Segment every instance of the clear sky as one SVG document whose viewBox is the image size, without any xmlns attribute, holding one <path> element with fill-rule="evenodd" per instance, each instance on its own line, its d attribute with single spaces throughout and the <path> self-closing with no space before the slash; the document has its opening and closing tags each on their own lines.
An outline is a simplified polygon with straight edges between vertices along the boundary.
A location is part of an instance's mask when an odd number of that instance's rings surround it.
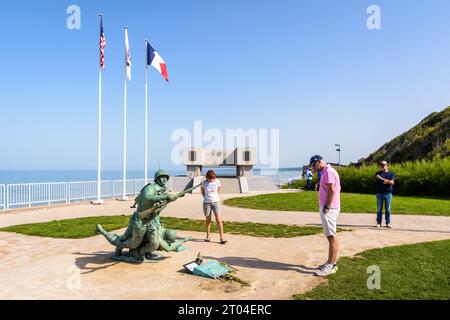
<svg viewBox="0 0 450 320">
<path fill-rule="evenodd" d="M 97 138 L 99 34 L 98 12 L 103 12 L 107 42 L 104 78 L 103 167 L 109 170 L 120 170 L 122 165 L 122 143 L 124 54 L 123 26 L 128 25 L 133 65 L 133 80 L 128 86 L 128 145 L 128 169 L 142 170 L 144 155 L 144 38 L 148 39 L 166 61 L 171 82 L 167 84 L 153 68 L 150 73 L 150 169 L 159 165 L 173 170 L 170 154 L 176 143 L 171 141 L 171 133 L 180 127 L 193 131 L 194 120 L 202 120 L 205 129 L 280 129 L 280 166 L 296 166 L 306 163 L 311 155 L 320 154 L 330 161 L 338 161 L 334 143 L 342 144 L 342 163 L 348 163 L 367 155 L 392 138 L 410 128 L 431 112 L 441 110 L 450 103 L 450 2 L 446 0 L 382 0 L 299 1 L 236 0 L 94 1 L 3 1 L 0 13 L 1 37 L 0 170 L 95 170 L 97 161 Z M 381 9 L 382 30 L 368 30 L 366 7 L 376 3 Z M 81 8 L 81 30 L 70 30 L 66 28 L 67 8 L 72 3 Z"/>
</svg>

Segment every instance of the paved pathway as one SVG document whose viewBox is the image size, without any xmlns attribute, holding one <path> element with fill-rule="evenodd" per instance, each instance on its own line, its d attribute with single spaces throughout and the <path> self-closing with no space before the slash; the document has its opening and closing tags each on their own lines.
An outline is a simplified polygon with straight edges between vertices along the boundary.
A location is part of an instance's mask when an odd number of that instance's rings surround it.
<svg viewBox="0 0 450 320">
<path fill-rule="evenodd" d="M 166 259 L 156 264 L 136 265 L 113 262 L 109 259 L 114 249 L 100 236 L 79 240 L 67 240 L 32 237 L 0 232 L 0 299 L 198 299 L 290 299 L 294 293 L 304 292 L 324 281 L 313 276 L 313 268 L 327 258 L 327 240 L 321 235 L 283 239 L 256 238 L 247 236 L 227 235 L 228 245 L 202 242 L 203 233 L 193 232 L 179 232 L 180 236 L 194 236 L 194 241 L 187 243 L 188 250 L 178 253 L 164 253 Z M 341 226 L 350 228 L 355 231 L 341 233 L 339 237 L 341 244 L 340 256 L 351 256 L 368 249 L 396 245 L 446 239 L 450 239 L 450 217 L 408 216 L 393 216 L 394 229 L 373 229 L 374 215 L 362 214 L 342 214 L 339 220 Z M 19 211 L 12 213 L 0 214 L 0 227 L 16 224 L 38 222 L 79 217 L 131 213 L 130 203 L 110 201 L 101 206 L 93 206 L 86 204 Z M 199 251 L 204 257 L 222 260 L 238 268 L 238 277 L 251 282 L 251 287 L 242 287 L 236 283 L 227 283 L 195 277 L 182 271 L 182 265 L 194 259 Z M 224 220 L 303 225 L 317 225 L 321 222 L 317 213 L 283 212 L 263 211 L 223 207 Z M 170 216 L 202 219 L 200 195 L 190 195 L 170 205 L 163 214 Z"/>
</svg>

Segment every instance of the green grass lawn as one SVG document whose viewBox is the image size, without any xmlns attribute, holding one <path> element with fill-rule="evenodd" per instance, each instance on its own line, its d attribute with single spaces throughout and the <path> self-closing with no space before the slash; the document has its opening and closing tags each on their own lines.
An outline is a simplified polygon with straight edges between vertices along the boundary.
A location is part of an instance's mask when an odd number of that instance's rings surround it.
<svg viewBox="0 0 450 320">
<path fill-rule="evenodd" d="M 225 204 L 230 206 L 255 209 L 281 211 L 299 211 L 314 212 L 318 211 L 318 197 L 317 192 L 309 192 L 284 193 L 260 195 L 256 196 L 234 198 L 226 200 Z M 438 199 L 422 197 L 398 196 L 394 195 L 392 205 L 392 214 L 424 215 L 450 216 L 450 199 Z M 341 193 L 341 212 L 348 213 L 376 213 L 376 199 L 375 195 Z"/>
<path fill-rule="evenodd" d="M 344 257 L 338 261 L 339 269 L 337 273 L 329 276 L 327 282 L 304 294 L 295 295 L 294 298 L 301 300 L 307 299 L 320 300 L 354 300 L 358 299 L 369 300 L 381 299 L 385 300 L 392 299 L 408 300 L 423 299 L 441 299 L 446 300 L 450 299 L 450 274 L 449 270 L 450 262 L 450 240 L 440 241 L 368 250 L 353 258 Z M 374 273 L 367 273 L 367 268 L 373 265 L 379 266 L 381 274 L 380 289 L 369 290 L 367 286 L 368 278 Z"/>
<path fill-rule="evenodd" d="M 96 235 L 95 230 L 96 224 L 100 224 L 108 231 L 120 229 L 127 227 L 130 217 L 128 216 L 100 216 L 48 222 L 13 226 L 0 229 L 0 231 L 17 233 L 34 236 L 71 239 L 77 239 L 91 237 Z M 251 223 L 224 222 L 224 227 L 225 233 L 244 235 L 259 237 L 288 238 L 318 234 L 322 233 L 322 228 L 313 226 L 298 226 Z M 196 220 L 166 217 L 161 217 L 164 227 L 176 230 L 205 232 L 204 220 Z M 214 222 L 211 227 L 211 232 L 218 232 L 217 226 Z M 338 230 L 343 232 L 343 229 Z"/>
</svg>

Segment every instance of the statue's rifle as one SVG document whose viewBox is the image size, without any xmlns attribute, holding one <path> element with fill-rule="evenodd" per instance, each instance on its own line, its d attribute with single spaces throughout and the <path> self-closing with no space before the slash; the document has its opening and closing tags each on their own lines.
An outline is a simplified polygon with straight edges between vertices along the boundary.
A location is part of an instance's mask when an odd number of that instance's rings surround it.
<svg viewBox="0 0 450 320">
<path fill-rule="evenodd" d="M 175 195 L 175 199 L 170 201 L 168 200 L 162 201 L 157 203 L 152 207 L 139 213 L 139 216 L 141 220 L 145 220 L 153 214 L 159 209 L 163 208 L 164 207 L 171 202 L 176 201 L 178 198 L 183 197 L 187 194 L 191 194 L 194 190 L 201 186 L 203 184 L 198 184 L 198 185 L 178 193 Z"/>
</svg>

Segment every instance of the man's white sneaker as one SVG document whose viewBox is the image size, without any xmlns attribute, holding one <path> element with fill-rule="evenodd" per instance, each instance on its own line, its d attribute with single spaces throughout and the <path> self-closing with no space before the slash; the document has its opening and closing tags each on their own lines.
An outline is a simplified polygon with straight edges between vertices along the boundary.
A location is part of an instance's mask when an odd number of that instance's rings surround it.
<svg viewBox="0 0 450 320">
<path fill-rule="evenodd" d="M 315 273 L 315 275 L 320 277 L 324 277 L 328 275 L 336 273 L 336 272 L 338 269 L 339 268 L 335 265 L 325 264 L 320 270 Z"/>
<path fill-rule="evenodd" d="M 377 228 L 381 228 L 381 224 L 377 224 L 376 227 Z"/>
<path fill-rule="evenodd" d="M 386 228 L 392 229 L 390 228 L 392 228 L 390 224 L 386 224 Z"/>
<path fill-rule="evenodd" d="M 321 270 L 328 264 L 326 263 L 320 265 L 319 264 L 318 269 Z M 333 265 L 336 267 L 336 270 L 337 272 L 338 268 L 336 264 Z"/>
</svg>

